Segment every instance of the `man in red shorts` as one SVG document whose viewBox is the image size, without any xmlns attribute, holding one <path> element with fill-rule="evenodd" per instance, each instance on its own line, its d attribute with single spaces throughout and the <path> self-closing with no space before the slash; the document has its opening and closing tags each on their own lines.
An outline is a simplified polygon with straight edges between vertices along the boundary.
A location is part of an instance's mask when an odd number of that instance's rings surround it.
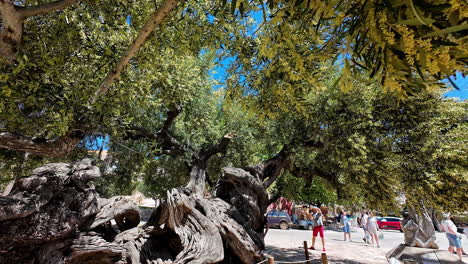
<svg viewBox="0 0 468 264">
<path fill-rule="evenodd" d="M 319 234 L 321 238 L 323 251 L 326 251 L 325 247 L 324 234 L 324 228 L 323 224 L 322 213 L 320 209 L 316 207 L 312 207 L 311 212 L 312 214 L 309 213 L 309 218 L 313 220 L 313 228 L 312 245 L 309 249 L 315 250 L 315 243 L 317 235 Z"/>
</svg>

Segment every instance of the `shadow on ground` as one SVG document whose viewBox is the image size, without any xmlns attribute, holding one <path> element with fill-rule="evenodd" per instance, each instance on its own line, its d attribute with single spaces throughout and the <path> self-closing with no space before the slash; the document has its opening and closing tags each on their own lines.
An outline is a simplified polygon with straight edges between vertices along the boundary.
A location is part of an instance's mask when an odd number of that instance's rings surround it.
<svg viewBox="0 0 468 264">
<path fill-rule="evenodd" d="M 298 248 L 294 249 L 288 248 L 283 248 L 271 246 L 267 246 L 265 252 L 265 253 L 274 257 L 275 263 L 285 261 L 290 262 L 301 261 L 302 264 L 305 259 L 305 253 L 303 248 Z M 340 257 L 334 256 L 328 256 L 329 264 L 367 264 L 370 262 L 362 262 L 354 260 L 348 260 Z M 310 251 L 311 264 L 321 264 L 321 258 L 320 260 L 321 252 L 319 251 Z"/>
</svg>

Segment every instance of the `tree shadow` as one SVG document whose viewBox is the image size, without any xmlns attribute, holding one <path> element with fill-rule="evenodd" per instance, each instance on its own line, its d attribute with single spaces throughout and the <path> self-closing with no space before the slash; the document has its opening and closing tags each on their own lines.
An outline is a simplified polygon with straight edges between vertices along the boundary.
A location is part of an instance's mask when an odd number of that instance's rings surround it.
<svg viewBox="0 0 468 264">
<path fill-rule="evenodd" d="M 267 246 L 264 253 L 270 255 L 274 257 L 275 261 L 286 261 L 290 262 L 299 261 L 304 261 L 305 257 L 304 248 L 283 248 L 272 246 Z M 367 264 L 370 262 L 362 262 L 354 260 L 348 260 L 342 257 L 338 256 L 327 256 L 329 263 L 338 264 Z M 310 264 L 320 264 L 322 263 L 320 258 L 321 254 L 320 252 L 317 256 L 317 253 L 313 254 L 309 250 L 311 259 Z"/>
</svg>

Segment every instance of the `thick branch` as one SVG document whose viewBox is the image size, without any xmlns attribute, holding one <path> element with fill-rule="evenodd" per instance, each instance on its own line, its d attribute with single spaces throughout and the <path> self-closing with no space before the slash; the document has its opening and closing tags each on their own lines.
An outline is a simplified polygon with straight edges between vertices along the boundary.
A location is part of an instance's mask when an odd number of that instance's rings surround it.
<svg viewBox="0 0 468 264">
<path fill-rule="evenodd" d="M 310 186 L 314 177 L 320 177 L 330 182 L 334 182 L 336 175 L 325 171 L 320 169 L 316 167 L 312 168 L 308 168 L 290 167 L 288 171 L 294 176 L 299 178 L 303 178 L 306 182 L 306 187 Z"/>
<path fill-rule="evenodd" d="M 179 156 L 185 153 L 191 147 L 181 143 L 174 137 L 169 132 L 172 125 L 176 118 L 180 114 L 181 110 L 180 107 L 176 107 L 172 110 L 168 111 L 167 118 L 164 123 L 162 127 L 158 132 L 154 133 L 144 128 L 135 126 L 131 127 L 131 131 L 127 131 L 126 136 L 123 138 L 128 139 L 136 140 L 143 139 L 156 140 L 159 148 L 161 149 L 160 155 L 169 155 L 173 157 Z"/>
<path fill-rule="evenodd" d="M 233 134 L 227 134 L 225 135 L 224 135 L 220 142 L 203 151 L 201 151 L 200 155 L 200 159 L 205 165 L 212 156 L 218 153 L 226 153 L 227 147 L 229 143 L 233 136 Z"/>
<path fill-rule="evenodd" d="M 179 106 L 175 106 L 174 109 L 171 110 L 167 112 L 167 116 L 166 120 L 163 125 L 159 132 L 160 133 L 167 133 L 177 117 L 181 112 L 181 107 Z"/>
<path fill-rule="evenodd" d="M 214 155 L 218 153 L 225 153 L 228 145 L 233 136 L 232 134 L 225 134 L 220 142 L 203 151 L 200 151 L 199 155 L 194 157 L 191 168 L 190 175 L 190 180 L 187 186 L 187 188 L 198 194 L 203 194 L 206 178 L 206 169 L 208 164 L 208 160 Z"/>
<path fill-rule="evenodd" d="M 83 139 L 84 135 L 82 131 L 74 131 L 66 135 L 52 140 L 42 138 L 38 138 L 28 137 L 17 133 L 5 132 L 0 132 L 0 148 L 3 148 L 11 150 L 26 152 L 42 156 L 51 157 L 61 157 L 65 156 L 74 149 L 79 142 Z"/>
<path fill-rule="evenodd" d="M 156 27 L 160 25 L 170 12 L 176 7 L 180 0 L 165 0 L 160 8 L 155 11 L 148 20 L 138 35 L 122 56 L 117 63 L 113 69 L 111 70 L 103 81 L 101 85 L 96 91 L 94 96 L 91 101 L 93 103 L 97 100 L 99 96 L 104 95 L 109 89 L 115 80 L 119 78 L 122 72 L 129 62 L 136 54 L 146 41 L 147 39 L 155 29 Z"/>
<path fill-rule="evenodd" d="M 265 161 L 260 164 L 248 166 L 245 170 L 249 171 L 252 175 L 256 176 L 259 180 L 263 180 L 264 182 L 263 184 L 266 189 L 282 174 L 284 168 L 287 168 L 288 164 L 288 158 L 289 154 L 286 145 L 279 153 L 272 158 Z"/>
<path fill-rule="evenodd" d="M 80 1 L 78 0 L 61 0 L 50 3 L 36 6 L 21 7 L 17 7 L 17 11 L 21 14 L 21 16 L 25 18 L 27 17 L 41 15 L 49 13 L 55 11 L 64 9 Z"/>
<path fill-rule="evenodd" d="M 14 4 L 9 0 L 0 0 L 0 12 L 2 20 L 2 29 L 0 33 L 0 57 L 4 59 L 7 63 L 14 64 L 16 59 L 16 54 L 19 48 L 21 42 L 23 27 L 23 18 L 16 9 Z"/>
</svg>

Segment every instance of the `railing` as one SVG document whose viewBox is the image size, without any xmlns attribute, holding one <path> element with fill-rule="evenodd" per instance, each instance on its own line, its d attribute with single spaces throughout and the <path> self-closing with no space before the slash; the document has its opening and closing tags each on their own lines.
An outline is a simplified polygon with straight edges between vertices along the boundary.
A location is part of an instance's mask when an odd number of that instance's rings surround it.
<svg viewBox="0 0 468 264">
<path fill-rule="evenodd" d="M 274 258 L 275 257 L 269 256 L 264 260 L 260 262 L 256 263 L 259 264 L 265 263 L 272 264 L 298 264 L 302 263 L 311 264 L 310 258 L 308 250 L 307 241 L 305 241 L 303 242 L 304 248 L 305 260 L 301 261 L 275 261 Z M 324 264 L 328 264 L 327 256 L 326 253 L 322 253 L 321 256 L 321 263 Z"/>
</svg>

